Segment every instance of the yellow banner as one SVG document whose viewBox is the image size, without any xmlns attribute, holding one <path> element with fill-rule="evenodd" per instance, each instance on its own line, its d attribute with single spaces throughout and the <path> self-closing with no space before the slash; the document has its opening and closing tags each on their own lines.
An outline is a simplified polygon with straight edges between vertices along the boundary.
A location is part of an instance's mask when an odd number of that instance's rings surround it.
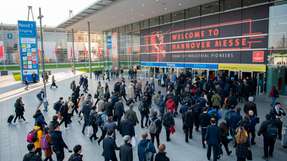
<svg viewBox="0 0 287 161">
<path fill-rule="evenodd" d="M 266 70 L 266 65 L 250 64 L 219 64 L 218 66 L 218 70 L 226 70 L 235 71 L 252 72 L 265 72 Z"/>
</svg>

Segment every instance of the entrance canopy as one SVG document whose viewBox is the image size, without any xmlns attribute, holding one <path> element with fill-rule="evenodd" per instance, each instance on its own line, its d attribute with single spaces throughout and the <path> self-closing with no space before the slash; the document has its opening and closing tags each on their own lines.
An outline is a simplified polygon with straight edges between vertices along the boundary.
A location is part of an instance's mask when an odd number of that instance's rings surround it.
<svg viewBox="0 0 287 161">
<path fill-rule="evenodd" d="M 58 28 L 63 28 L 68 30 L 72 29 L 80 31 L 87 31 L 87 22 L 90 21 L 91 27 L 91 32 L 100 32 L 124 25 L 133 23 L 150 18 L 185 9 L 204 4 L 205 4 L 214 0 L 96 0 L 95 3 L 76 15 L 59 25 Z"/>
</svg>

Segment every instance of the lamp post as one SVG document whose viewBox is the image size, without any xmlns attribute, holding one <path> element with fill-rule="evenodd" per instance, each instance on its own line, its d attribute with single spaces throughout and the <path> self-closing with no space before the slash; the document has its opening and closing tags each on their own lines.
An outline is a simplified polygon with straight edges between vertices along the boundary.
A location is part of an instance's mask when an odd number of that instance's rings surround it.
<svg viewBox="0 0 287 161">
<path fill-rule="evenodd" d="M 72 53 L 73 59 L 72 57 L 73 61 L 73 72 L 75 75 L 75 53 L 74 40 L 74 29 L 72 29 Z"/>
<path fill-rule="evenodd" d="M 44 106 L 46 112 L 47 110 L 47 104 L 48 106 L 47 97 L 46 88 L 45 73 L 45 66 L 44 57 L 43 42 L 43 34 L 42 21 L 43 15 L 41 13 L 41 8 L 39 8 L 39 14 L 38 18 L 40 23 L 40 40 L 41 44 L 40 42 L 41 46 L 41 54 L 42 74 L 43 83 L 44 91 Z"/>
<path fill-rule="evenodd" d="M 88 46 L 89 50 L 88 48 L 89 52 L 89 68 L 90 78 L 92 78 L 92 72 L 91 69 L 92 71 L 91 66 L 91 40 L 90 33 L 91 35 L 90 30 L 90 23 L 88 20 Z"/>
</svg>

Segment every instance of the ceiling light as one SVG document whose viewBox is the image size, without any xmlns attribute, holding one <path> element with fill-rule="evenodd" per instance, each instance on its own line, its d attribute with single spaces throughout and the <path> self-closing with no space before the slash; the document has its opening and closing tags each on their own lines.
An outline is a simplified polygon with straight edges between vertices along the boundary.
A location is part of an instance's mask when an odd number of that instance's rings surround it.
<svg viewBox="0 0 287 161">
<path fill-rule="evenodd" d="M 182 6 L 182 3 L 180 2 L 179 1 L 178 6 Z"/>
<path fill-rule="evenodd" d="M 140 5 L 143 7 L 146 5 L 143 3 Z"/>
<path fill-rule="evenodd" d="M 167 8 L 165 6 L 164 10 L 167 11 Z"/>
<path fill-rule="evenodd" d="M 155 2 L 159 2 L 159 0 L 155 0 Z"/>
</svg>

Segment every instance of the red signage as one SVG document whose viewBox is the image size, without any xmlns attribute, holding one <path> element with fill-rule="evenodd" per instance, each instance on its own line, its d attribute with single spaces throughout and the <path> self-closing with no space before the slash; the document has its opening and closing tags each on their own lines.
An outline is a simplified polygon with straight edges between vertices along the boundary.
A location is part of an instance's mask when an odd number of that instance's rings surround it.
<svg viewBox="0 0 287 161">
<path fill-rule="evenodd" d="M 4 46 L 0 45 L 0 60 L 4 59 Z"/>
<path fill-rule="evenodd" d="M 264 51 L 253 51 L 252 56 L 252 62 L 260 63 L 264 62 Z"/>
</svg>

